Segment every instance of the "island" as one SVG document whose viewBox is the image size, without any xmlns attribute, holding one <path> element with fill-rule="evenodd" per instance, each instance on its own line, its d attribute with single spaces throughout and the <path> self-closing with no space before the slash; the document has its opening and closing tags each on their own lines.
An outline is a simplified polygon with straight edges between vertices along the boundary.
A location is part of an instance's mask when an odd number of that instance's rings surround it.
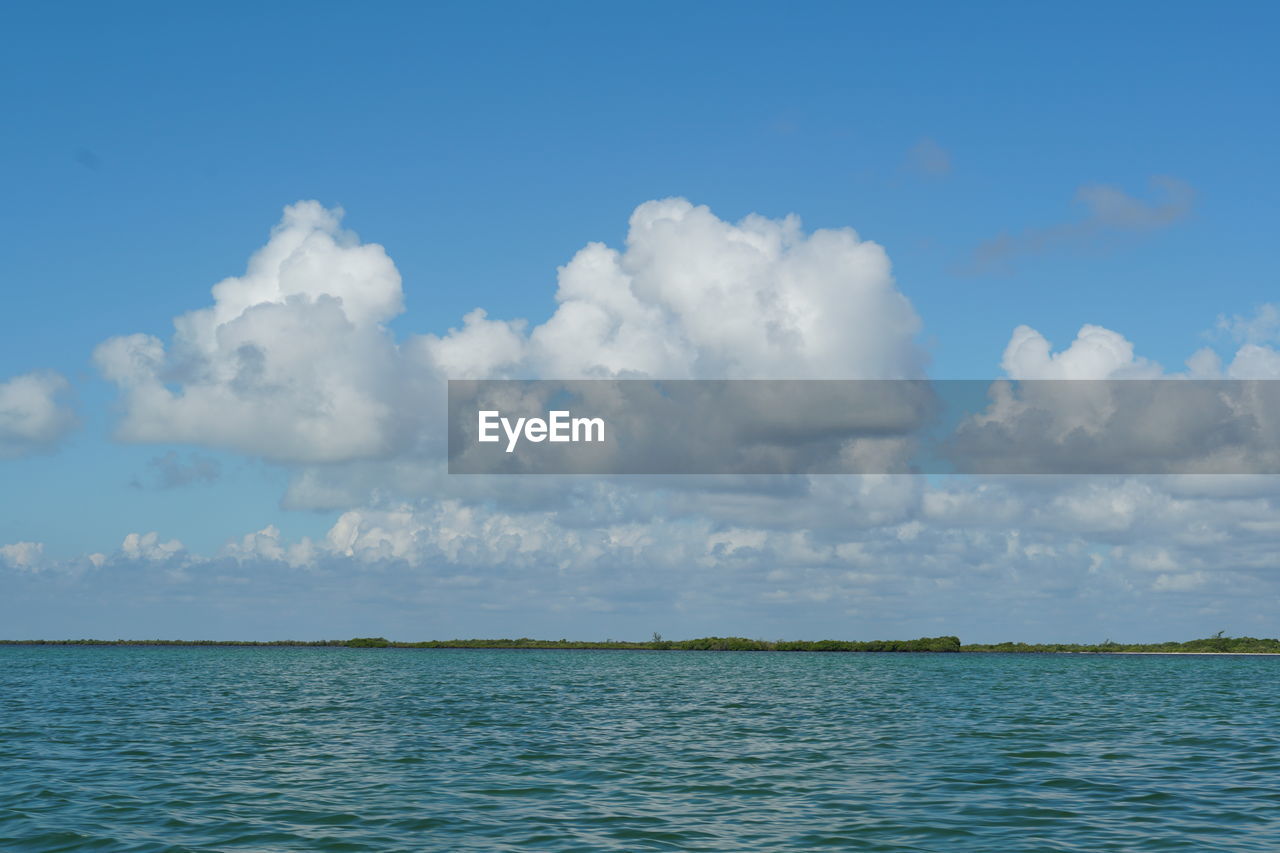
<svg viewBox="0 0 1280 853">
<path fill-rule="evenodd" d="M 46 646 L 208 646 L 245 647 L 328 647 L 362 649 L 481 649 L 760 652 L 825 653 L 1004 653 L 1033 654 L 1184 654 L 1203 655 L 1280 654 L 1280 640 L 1225 636 L 1221 632 L 1211 637 L 1187 641 L 1138 644 L 1122 643 L 1109 640 L 1096 644 L 1002 642 L 994 644 L 963 644 L 957 636 L 928 637 L 909 640 L 850 641 L 846 640 L 769 640 L 738 637 L 706 637 L 682 640 L 666 640 L 657 632 L 647 641 L 606 640 L 602 641 L 515 639 L 464 639 L 397 642 L 381 637 L 363 637 L 344 640 L 278 640 L 274 641 L 74 639 L 54 640 L 0 640 L 0 645 Z"/>
</svg>

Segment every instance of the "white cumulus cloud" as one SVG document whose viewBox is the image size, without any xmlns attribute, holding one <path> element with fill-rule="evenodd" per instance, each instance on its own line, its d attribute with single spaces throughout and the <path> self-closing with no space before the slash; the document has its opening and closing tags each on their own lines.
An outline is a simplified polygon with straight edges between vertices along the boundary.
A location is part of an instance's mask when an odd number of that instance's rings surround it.
<svg viewBox="0 0 1280 853">
<path fill-rule="evenodd" d="M 922 375 L 924 359 L 914 339 L 921 325 L 909 301 L 896 289 L 886 251 L 847 228 L 804 233 L 796 216 L 774 221 L 754 214 L 735 224 L 720 219 L 708 208 L 675 198 L 643 203 L 633 212 L 624 250 L 592 242 L 559 270 L 555 315 L 526 333 L 523 324 L 490 319 L 480 310 L 467 316 L 464 327 L 423 342 L 432 360 L 449 379 L 517 375 L 552 378 L 649 376 L 663 378 L 894 378 Z"/>
<path fill-rule="evenodd" d="M 159 562 L 165 561 L 184 551 L 184 545 L 178 539 L 172 539 L 166 542 L 161 542 L 158 533 L 153 531 L 145 534 L 133 533 L 128 534 L 123 541 L 120 550 L 124 557 L 133 560 L 143 560 Z"/>
<path fill-rule="evenodd" d="M 21 541 L 14 543 L 0 546 L 0 558 L 11 568 L 27 571 L 39 571 L 44 549 L 44 542 Z"/>
<path fill-rule="evenodd" d="M 1003 355 L 1001 367 L 1012 379 L 1110 379 L 1157 378 L 1162 371 L 1159 365 L 1135 355 L 1133 344 L 1118 333 L 1100 326 L 1087 324 L 1082 326 L 1073 342 L 1064 350 L 1053 353 L 1050 342 L 1040 333 L 1025 324 L 1014 329 Z"/>
<path fill-rule="evenodd" d="M 176 318 L 174 336 L 169 344 L 151 335 L 136 334 L 109 339 L 94 351 L 98 367 L 124 394 L 125 412 L 117 436 L 128 441 L 186 443 L 228 448 L 283 461 L 323 461 L 385 454 L 394 442 L 395 401 L 402 396 L 395 343 L 382 325 L 402 310 L 401 279 L 393 263 L 379 244 L 362 244 L 353 233 L 340 228 L 341 210 L 327 210 L 314 201 L 288 206 L 266 245 L 253 255 L 243 276 L 227 278 L 212 288 L 213 305 Z"/>
<path fill-rule="evenodd" d="M 76 419 L 71 409 L 62 399 L 69 387 L 67 380 L 58 373 L 51 371 L 38 371 L 17 376 L 0 383 L 0 458 L 15 457 L 53 448 L 75 425 Z"/>
</svg>

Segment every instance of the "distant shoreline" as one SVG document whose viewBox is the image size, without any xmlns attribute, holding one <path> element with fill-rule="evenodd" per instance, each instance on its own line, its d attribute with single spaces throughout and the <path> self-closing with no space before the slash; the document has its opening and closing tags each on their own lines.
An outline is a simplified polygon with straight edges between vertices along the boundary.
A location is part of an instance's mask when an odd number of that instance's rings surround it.
<svg viewBox="0 0 1280 853">
<path fill-rule="evenodd" d="M 0 640 L 0 646 L 244 647 L 344 648 L 539 650 L 676 651 L 733 651 L 809 653 L 986 653 L 1144 655 L 1188 655 L 1193 656 L 1244 655 L 1263 656 L 1280 654 L 1280 640 L 1219 636 L 1182 642 L 1138 644 L 1028 644 L 1024 643 L 962 644 L 957 637 L 947 636 L 906 640 L 868 641 L 821 640 L 813 641 L 771 641 L 733 637 L 709 637 L 671 641 L 656 635 L 652 641 L 602 641 L 538 640 L 530 638 L 506 639 L 437 640 L 413 642 L 393 641 L 380 637 L 309 641 L 297 640 L 263 641 L 206 640 Z"/>
<path fill-rule="evenodd" d="M 1192 651 L 1123 651 L 1111 652 L 1104 651 L 1100 652 L 1057 652 L 1063 654 L 1103 654 L 1128 655 L 1184 656 L 1273 656 L 1280 653 L 1276 652 Z"/>
</svg>

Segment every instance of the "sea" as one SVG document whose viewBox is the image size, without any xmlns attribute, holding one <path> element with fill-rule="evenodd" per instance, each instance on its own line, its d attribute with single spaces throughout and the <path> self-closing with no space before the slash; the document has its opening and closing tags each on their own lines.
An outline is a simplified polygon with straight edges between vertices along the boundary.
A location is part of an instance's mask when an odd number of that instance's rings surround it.
<svg viewBox="0 0 1280 853">
<path fill-rule="evenodd" d="M 1280 657 L 960 654 L 895 654 L 522 650 L 0 646 L 0 851 L 777 851 L 1216 851 L 1280 852 Z"/>
</svg>

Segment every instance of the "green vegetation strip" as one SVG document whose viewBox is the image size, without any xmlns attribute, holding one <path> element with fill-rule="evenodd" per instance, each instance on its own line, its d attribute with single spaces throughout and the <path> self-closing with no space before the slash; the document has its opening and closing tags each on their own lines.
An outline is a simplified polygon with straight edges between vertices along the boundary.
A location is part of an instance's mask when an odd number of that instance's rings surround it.
<svg viewBox="0 0 1280 853">
<path fill-rule="evenodd" d="M 651 641 L 635 642 L 607 640 L 602 642 L 585 641 L 520 639 L 489 639 L 398 642 L 379 637 L 356 638 L 348 640 L 302 641 L 287 640 L 266 642 L 234 641 L 132 640 L 0 640 L 0 645 L 189 646 L 399 648 L 506 649 L 590 649 L 613 650 L 830 652 L 1032 653 L 1280 654 L 1280 640 L 1217 636 L 1189 641 L 1148 644 L 1126 644 L 1109 641 L 1099 644 L 1034 644 L 1007 642 L 996 644 L 962 644 L 955 635 L 900 641 L 853 641 L 831 640 L 805 641 L 770 641 L 737 637 L 711 637 L 673 641 L 655 635 Z"/>
</svg>

